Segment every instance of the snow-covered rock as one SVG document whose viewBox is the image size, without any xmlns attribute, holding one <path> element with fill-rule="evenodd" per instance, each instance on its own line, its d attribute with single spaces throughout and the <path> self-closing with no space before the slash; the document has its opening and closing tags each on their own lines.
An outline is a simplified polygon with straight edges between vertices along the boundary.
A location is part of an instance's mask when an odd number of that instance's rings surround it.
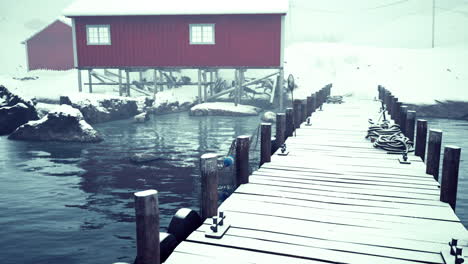
<svg viewBox="0 0 468 264">
<path fill-rule="evenodd" d="M 85 120 L 91 124 L 106 122 L 111 121 L 131 118 L 139 113 L 136 99 L 132 98 L 92 94 L 80 94 L 76 95 L 68 96 L 72 106 L 80 110 L 83 115 Z"/>
<path fill-rule="evenodd" d="M 39 118 L 41 118 L 45 116 L 50 112 L 54 110 L 57 106 L 57 104 L 41 103 L 37 103 L 36 106 L 35 105 Z"/>
<path fill-rule="evenodd" d="M 150 120 L 150 117 L 148 112 L 144 112 L 135 116 L 134 117 L 134 121 L 138 123 L 143 123 Z"/>
<path fill-rule="evenodd" d="M 237 105 L 236 107 L 234 103 L 222 102 L 216 102 L 212 103 L 205 103 L 197 105 L 191 108 L 189 113 L 190 115 L 199 116 L 215 115 L 224 116 L 251 116 L 258 115 L 261 109 L 253 106 L 245 105 Z"/>
<path fill-rule="evenodd" d="M 261 118 L 262 121 L 272 123 L 276 123 L 276 113 L 269 111 L 268 111 L 264 113 L 263 114 Z"/>
<path fill-rule="evenodd" d="M 100 142 L 102 139 L 98 132 L 91 127 L 83 118 L 83 116 L 79 110 L 68 105 L 61 105 L 39 120 L 35 121 L 31 121 L 17 128 L 9 137 L 9 139 L 20 140 L 49 141 L 83 142 Z"/>
<path fill-rule="evenodd" d="M 6 135 L 11 133 L 17 128 L 22 125 L 31 120 L 38 120 L 38 115 L 33 103 L 20 97 L 16 95 L 11 93 L 6 87 L 0 85 L 0 135 Z"/>
</svg>

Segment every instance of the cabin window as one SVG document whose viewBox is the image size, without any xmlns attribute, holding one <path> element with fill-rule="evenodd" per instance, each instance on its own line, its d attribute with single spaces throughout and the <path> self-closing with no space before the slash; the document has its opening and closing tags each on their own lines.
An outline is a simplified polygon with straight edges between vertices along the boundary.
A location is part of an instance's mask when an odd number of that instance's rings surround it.
<svg viewBox="0 0 468 264">
<path fill-rule="evenodd" d="M 190 44 L 194 45 L 211 44 L 215 44 L 215 25 L 213 24 L 190 24 Z"/>
<path fill-rule="evenodd" d="M 87 34 L 87 44 L 90 45 L 111 45 L 110 30 L 110 25 L 88 25 L 86 26 Z"/>
</svg>

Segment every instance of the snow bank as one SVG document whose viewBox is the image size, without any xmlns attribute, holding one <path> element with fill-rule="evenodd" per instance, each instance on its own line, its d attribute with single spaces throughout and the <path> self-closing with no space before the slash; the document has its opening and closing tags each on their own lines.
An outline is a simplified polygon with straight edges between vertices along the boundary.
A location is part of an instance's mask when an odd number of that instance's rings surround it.
<svg viewBox="0 0 468 264">
<path fill-rule="evenodd" d="M 417 104 L 432 104 L 436 100 L 443 101 L 447 100 L 468 101 L 468 94 L 465 89 L 468 85 L 468 48 L 405 49 L 356 46 L 341 44 L 328 44 L 300 43 L 288 47 L 286 51 L 286 63 L 285 68 L 286 76 L 291 72 L 294 76 L 299 87 L 294 92 L 295 98 L 305 99 L 312 92 L 316 91 L 328 83 L 333 83 L 332 94 L 343 94 L 352 93 L 356 96 L 371 98 L 376 97 L 377 85 L 381 84 L 387 88 L 403 102 Z"/>
<path fill-rule="evenodd" d="M 256 1 L 246 0 L 229 1 L 219 0 L 173 0 L 169 1 L 159 0 L 136 0 L 132 1 L 124 0 L 77 0 L 62 12 L 67 16 L 96 16 L 119 15 L 174 15 L 189 14 L 193 15 L 204 14 L 269 14 L 286 13 L 288 10 L 288 0 L 277 0 L 273 1 L 267 0 L 254 0 Z"/>
<path fill-rule="evenodd" d="M 249 116 L 258 115 L 261 109 L 256 107 L 245 105 L 237 105 L 236 107 L 234 103 L 216 102 L 214 103 L 206 103 L 200 104 L 195 106 L 190 109 L 190 115 L 200 116 L 211 115 L 234 116 Z"/>
</svg>

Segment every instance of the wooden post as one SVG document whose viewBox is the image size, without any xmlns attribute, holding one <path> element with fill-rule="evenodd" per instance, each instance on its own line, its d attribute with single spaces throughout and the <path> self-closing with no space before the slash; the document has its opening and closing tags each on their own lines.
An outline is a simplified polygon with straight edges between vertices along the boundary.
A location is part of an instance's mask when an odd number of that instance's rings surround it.
<svg viewBox="0 0 468 264">
<path fill-rule="evenodd" d="M 238 96 L 239 98 L 239 70 L 237 69 L 235 69 L 235 83 L 234 102 L 236 107 L 239 103 Z"/>
<path fill-rule="evenodd" d="M 297 99 L 295 99 L 293 103 L 293 108 L 294 116 L 293 114 L 294 120 L 294 129 L 296 129 L 300 127 L 301 121 L 300 119 L 301 115 L 301 100 Z"/>
<path fill-rule="evenodd" d="M 209 85 L 210 89 L 210 96 L 214 95 L 214 90 L 213 92 L 214 87 L 213 76 L 213 71 L 210 71 L 210 81 Z"/>
<path fill-rule="evenodd" d="M 293 108 L 286 108 L 285 117 L 286 121 L 286 129 L 285 136 L 286 138 L 292 136 L 293 134 L 294 129 L 293 114 Z"/>
<path fill-rule="evenodd" d="M 137 264 L 160 264 L 160 247 L 159 230 L 160 226 L 159 221 L 159 211 L 158 192 L 155 190 L 149 190 L 145 191 L 134 193 L 136 224 L 136 226 Z"/>
<path fill-rule="evenodd" d="M 198 69 L 198 103 L 201 104 L 202 102 L 202 94 L 201 79 L 201 69 Z"/>
<path fill-rule="evenodd" d="M 307 100 L 302 100 L 301 103 L 301 123 L 306 121 L 304 120 L 306 120 L 308 115 L 307 112 Z"/>
<path fill-rule="evenodd" d="M 159 91 L 162 91 L 160 92 L 164 91 L 164 74 L 162 70 L 158 70 L 160 79 L 160 87 Z"/>
<path fill-rule="evenodd" d="M 393 107 L 394 96 L 392 95 L 390 95 L 388 101 L 388 111 L 390 115 L 393 119 L 394 116 Z"/>
<path fill-rule="evenodd" d="M 401 126 L 401 115 L 402 109 L 401 111 L 402 103 L 403 102 L 399 102 L 397 101 L 395 105 L 395 117 L 393 118 L 396 124 L 397 124 Z"/>
<path fill-rule="evenodd" d="M 89 93 L 92 93 L 93 92 L 92 85 L 92 74 L 91 76 L 92 69 L 89 69 L 88 71 L 89 87 Z"/>
<path fill-rule="evenodd" d="M 143 72 L 141 71 L 139 71 L 139 82 L 142 83 L 143 81 Z"/>
<path fill-rule="evenodd" d="M 153 80 L 154 78 L 153 87 L 154 91 L 153 92 L 153 96 L 154 100 L 156 99 L 157 89 L 157 71 L 155 68 L 153 71 Z"/>
<path fill-rule="evenodd" d="M 317 101 L 316 94 L 312 94 L 311 96 L 312 100 L 311 105 L 311 113 L 314 113 L 317 107 Z"/>
<path fill-rule="evenodd" d="M 122 90 L 122 71 L 120 68 L 118 71 L 119 90 L 119 96 L 122 96 L 123 95 Z"/>
<path fill-rule="evenodd" d="M 378 91 L 378 99 L 381 100 L 382 98 L 382 89 L 381 85 L 378 85 L 377 89 Z"/>
<path fill-rule="evenodd" d="M 244 85 L 243 87 L 245 76 L 245 71 L 244 69 L 240 69 L 239 72 L 239 96 L 238 101 L 239 99 L 239 104 L 241 104 L 242 97 L 244 89 Z"/>
<path fill-rule="evenodd" d="M 218 200 L 218 176 L 217 155 L 212 153 L 208 153 L 201 156 L 200 160 L 201 182 L 201 192 L 200 215 L 203 221 L 214 216 L 217 216 Z"/>
<path fill-rule="evenodd" d="M 415 136 L 415 125 L 416 115 L 416 111 L 412 111 L 411 110 L 407 111 L 407 117 L 405 129 L 406 129 L 406 134 L 405 134 L 410 140 L 414 142 Z"/>
<path fill-rule="evenodd" d="M 286 121 L 286 117 L 284 113 L 277 113 L 276 118 L 276 134 L 275 136 L 276 138 L 274 150 L 276 151 L 277 149 L 281 147 L 281 146 L 285 141 L 285 135 Z"/>
<path fill-rule="evenodd" d="M 278 86 L 278 95 L 279 103 L 279 111 L 283 111 L 284 109 L 284 70 L 282 67 L 280 70 Z"/>
<path fill-rule="evenodd" d="M 237 186 L 248 183 L 249 179 L 249 157 L 250 137 L 248 136 L 238 136 L 236 140 L 236 182 Z"/>
<path fill-rule="evenodd" d="M 421 157 L 424 162 L 425 159 L 426 148 L 427 138 L 427 121 L 422 119 L 418 119 L 417 121 L 416 140 L 415 151 L 415 155 Z"/>
<path fill-rule="evenodd" d="M 271 162 L 272 147 L 271 144 L 271 124 L 269 123 L 262 123 L 261 126 L 261 141 L 260 162 L 260 168 L 264 163 Z"/>
<path fill-rule="evenodd" d="M 312 113 L 312 96 L 308 96 L 306 100 L 307 104 L 306 110 L 307 108 L 306 114 L 307 112 L 307 117 L 311 115 Z"/>
<path fill-rule="evenodd" d="M 461 152 L 461 148 L 456 146 L 446 146 L 444 149 L 443 165 L 442 170 L 442 178 L 441 187 L 440 200 L 443 202 L 449 203 L 453 210 L 455 211 L 456 205 L 457 191 L 459 171 L 460 156 Z"/>
<path fill-rule="evenodd" d="M 397 108 L 398 108 L 398 98 L 394 97 L 393 96 L 392 105 L 392 118 L 394 121 L 398 118 L 396 117 L 399 116 L 399 112 Z"/>
<path fill-rule="evenodd" d="M 77 69 L 78 75 L 78 86 L 79 92 L 82 92 L 82 77 L 81 70 L 79 69 Z"/>
<path fill-rule="evenodd" d="M 401 107 L 400 120 L 400 126 L 402 133 L 406 135 L 406 130 L 407 114 L 408 108 L 407 106 L 403 106 Z"/>
<path fill-rule="evenodd" d="M 126 71 L 126 95 L 129 96 L 130 96 L 130 76 L 128 68 Z"/>
<path fill-rule="evenodd" d="M 439 179 L 439 174 L 440 158 L 442 138 L 442 131 L 440 130 L 434 129 L 430 129 L 429 132 L 429 137 L 427 154 L 426 165 L 426 173 L 433 176 L 436 181 L 440 180 Z"/>
<path fill-rule="evenodd" d="M 203 102 L 206 102 L 207 100 L 208 95 L 207 88 L 208 88 L 207 85 L 207 75 L 205 69 L 202 73 L 203 87 Z"/>
</svg>

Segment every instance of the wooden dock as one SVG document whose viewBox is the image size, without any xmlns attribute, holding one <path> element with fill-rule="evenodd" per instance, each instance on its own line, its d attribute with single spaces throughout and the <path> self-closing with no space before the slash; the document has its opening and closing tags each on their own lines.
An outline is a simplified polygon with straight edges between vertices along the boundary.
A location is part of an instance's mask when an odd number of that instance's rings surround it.
<svg viewBox="0 0 468 264">
<path fill-rule="evenodd" d="M 380 102 L 372 100 L 348 99 L 344 104 L 324 104 L 323 109 L 312 114 L 310 127 L 302 123 L 295 136 L 289 137 L 286 141 L 288 156 L 279 156 L 280 149 L 271 158 L 271 162 L 266 163 L 249 177 L 249 183 L 241 185 L 219 208 L 226 216 L 226 220 L 231 226 L 221 239 L 206 238 L 204 233 L 210 230 L 211 219 L 207 219 L 203 225 L 178 246 L 165 263 L 357 263 L 454 263 L 444 259 L 441 253 L 449 250 L 449 242 L 454 238 L 459 239 L 458 246 L 466 246 L 468 239 L 466 230 L 449 205 L 440 201 L 440 187 L 433 177 L 425 173 L 425 165 L 420 158 L 410 154 L 411 164 L 400 164 L 398 160 L 401 156 L 388 154 L 384 150 L 375 149 L 366 137 L 369 118 L 378 119 Z"/>
</svg>

